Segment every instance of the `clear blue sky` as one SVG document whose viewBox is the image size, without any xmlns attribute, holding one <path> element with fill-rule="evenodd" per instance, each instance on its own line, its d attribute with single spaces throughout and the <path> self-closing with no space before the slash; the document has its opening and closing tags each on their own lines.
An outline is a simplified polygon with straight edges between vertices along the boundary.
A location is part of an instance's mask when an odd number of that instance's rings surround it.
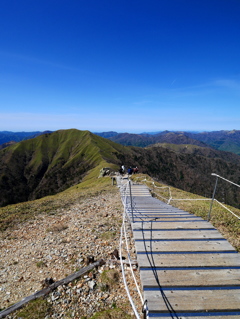
<svg viewBox="0 0 240 319">
<path fill-rule="evenodd" d="M 108 131 L 131 132 L 174 130 L 223 130 L 240 129 L 240 0 L 117 0 L 1 0 L 0 14 L 0 130 L 21 131 L 52 130 L 74 128 L 96 132 Z"/>
</svg>

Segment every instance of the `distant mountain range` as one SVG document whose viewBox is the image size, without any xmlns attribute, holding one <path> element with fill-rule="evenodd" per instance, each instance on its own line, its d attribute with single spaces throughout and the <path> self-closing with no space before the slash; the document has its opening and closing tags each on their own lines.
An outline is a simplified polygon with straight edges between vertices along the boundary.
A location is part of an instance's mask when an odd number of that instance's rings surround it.
<svg viewBox="0 0 240 319">
<path fill-rule="evenodd" d="M 211 197 L 215 180 L 210 173 L 216 173 L 239 184 L 240 180 L 240 157 L 234 153 L 221 151 L 209 147 L 190 136 L 180 133 L 166 132 L 159 134 L 157 138 L 168 137 L 169 143 L 159 143 L 151 144 L 154 140 L 146 147 L 125 146 L 87 131 L 82 131 L 71 129 L 42 134 L 30 139 L 19 142 L 0 150 L 0 206 L 4 206 L 9 204 L 36 199 L 48 195 L 55 194 L 87 179 L 98 177 L 101 168 L 109 167 L 117 171 L 123 163 L 126 167 L 138 166 L 140 172 L 148 174 L 157 180 L 172 186 L 204 196 Z M 239 193 L 228 186 L 224 186 L 224 192 L 217 193 L 219 199 L 234 205 L 239 206 Z M 150 138 L 147 134 L 140 135 L 142 139 L 147 138 L 150 142 Z M 173 145 L 172 141 L 180 142 Z M 183 143 L 185 141 L 189 144 Z"/>
<path fill-rule="evenodd" d="M 222 131 L 204 132 L 196 134 L 192 133 L 187 134 L 191 137 L 191 138 L 196 139 L 205 143 L 216 149 L 235 153 L 239 155 L 240 155 L 240 130 L 224 131 L 223 129 Z"/>
<path fill-rule="evenodd" d="M 42 134 L 49 133 L 52 131 L 46 131 L 42 132 L 38 131 L 30 132 L 18 132 L 4 131 L 0 131 L 0 149 L 4 148 L 10 145 L 20 141 L 29 139 L 40 135 Z"/>
<path fill-rule="evenodd" d="M 226 151 L 235 153 L 240 155 L 240 130 L 227 131 L 223 131 L 203 132 L 199 133 L 183 132 L 175 132 L 165 131 L 158 133 L 154 134 L 146 133 L 139 134 L 121 133 L 113 132 L 95 133 L 98 135 L 109 139 L 120 144 L 128 146 L 133 146 L 144 147 L 148 146 L 152 144 L 161 143 L 184 144 L 189 144 L 201 146 L 209 146 L 218 150 Z"/>
<path fill-rule="evenodd" d="M 211 147 L 215 149 L 234 153 L 240 155 L 240 130 L 233 130 L 231 131 L 224 130 L 220 131 L 204 132 L 199 133 L 195 132 L 188 132 L 180 131 L 182 132 L 167 131 L 152 133 L 143 133 L 139 134 L 127 133 L 119 133 L 114 131 L 98 133 L 93 133 L 125 146 L 131 146 L 144 147 L 158 143 L 179 144 L 187 144 L 196 145 L 204 147 Z M 13 143 L 32 138 L 45 133 L 51 133 L 51 131 L 39 132 L 20 132 L 0 131 L 0 149 L 8 146 L 9 142 Z"/>
</svg>

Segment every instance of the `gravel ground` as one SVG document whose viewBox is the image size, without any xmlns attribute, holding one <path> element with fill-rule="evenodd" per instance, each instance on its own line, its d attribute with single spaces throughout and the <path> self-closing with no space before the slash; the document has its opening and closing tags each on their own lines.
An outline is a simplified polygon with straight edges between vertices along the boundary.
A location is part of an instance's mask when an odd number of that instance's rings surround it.
<svg viewBox="0 0 240 319">
<path fill-rule="evenodd" d="M 46 297 L 51 309 L 45 318 L 81 318 L 85 316 L 89 319 L 95 312 L 105 309 L 119 307 L 133 317 L 133 313 L 124 288 L 119 261 L 112 253 L 115 249 L 119 250 L 119 240 L 123 209 L 118 188 L 116 187 L 110 192 L 105 192 L 73 205 L 66 210 L 58 211 L 51 215 L 38 215 L 33 219 L 19 225 L 10 231 L 6 231 L 1 234 L 0 257 L 0 308 L 4 309 L 43 288 L 47 277 L 57 281 L 77 271 L 86 266 L 88 256 L 94 256 L 95 260 L 103 259 L 106 264 L 92 271 L 76 281 L 64 286 L 60 286 L 53 292 Z M 131 292 L 139 308 L 141 307 L 138 295 L 129 274 L 131 269 L 126 265 L 127 278 Z M 130 230 L 129 239 L 131 243 L 131 258 L 135 259 L 134 248 Z M 112 280 L 106 281 L 105 274 L 112 276 Z M 12 314 L 6 318 L 18 318 Z M 138 279 L 139 274 L 136 268 L 135 272 Z M 123 256 L 128 255 L 123 251 Z"/>
</svg>

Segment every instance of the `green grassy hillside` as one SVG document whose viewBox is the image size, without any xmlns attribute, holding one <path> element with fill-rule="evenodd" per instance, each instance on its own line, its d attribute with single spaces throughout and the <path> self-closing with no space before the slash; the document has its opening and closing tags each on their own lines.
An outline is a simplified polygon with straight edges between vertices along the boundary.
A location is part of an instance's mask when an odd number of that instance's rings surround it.
<svg viewBox="0 0 240 319">
<path fill-rule="evenodd" d="M 54 194 L 82 181 L 91 170 L 96 167 L 112 166 L 121 165 L 116 155 L 123 147 L 93 134 L 88 131 L 73 130 L 63 130 L 52 133 L 39 136 L 33 139 L 20 142 L 0 151 L 0 188 L 2 196 L 0 202 L 1 206 L 8 204 L 35 199 L 48 195 Z"/>
<path fill-rule="evenodd" d="M 187 134 L 189 135 L 193 138 L 208 144 L 209 145 L 214 148 L 223 151 L 232 152 L 236 154 L 240 155 L 240 132 L 239 130 L 235 130 L 229 131 L 221 130 L 223 131 L 204 132 L 196 134 Z"/>
<path fill-rule="evenodd" d="M 162 143 L 158 143 L 156 144 L 148 147 L 163 147 L 167 149 L 172 150 L 175 152 L 185 154 L 191 154 L 197 156 L 203 156 L 207 158 L 219 158 L 225 161 L 236 163 L 239 163 L 240 159 L 240 157 L 237 155 L 231 152 L 223 151 L 208 147 L 204 147 L 196 145 L 188 144 L 178 144 Z"/>
<path fill-rule="evenodd" d="M 228 153 L 216 151 L 215 156 L 211 153 L 206 152 L 201 148 L 196 148 L 197 152 L 188 152 L 190 153 L 179 152 L 178 147 L 174 145 L 174 149 L 172 149 L 160 146 L 153 146 L 146 149 L 131 147 L 131 152 L 130 156 L 123 153 L 121 155 L 121 161 L 127 165 L 137 165 L 141 172 L 148 174 L 156 180 L 192 193 L 210 197 L 212 193 L 215 181 L 215 180 L 210 174 L 215 173 L 228 179 L 240 185 L 240 159 L 237 155 L 231 154 L 229 158 Z M 223 200 L 229 204 L 239 206 L 240 201 L 238 189 L 235 189 L 228 185 L 225 185 L 222 193 L 218 193 L 216 197 L 220 200 L 225 199 Z M 230 160 L 232 155 L 234 156 L 234 160 Z"/>
<path fill-rule="evenodd" d="M 99 175 L 100 169 L 104 167 L 110 167 L 117 171 L 121 163 L 128 167 L 137 165 L 141 172 L 149 175 L 157 180 L 196 194 L 210 196 L 215 182 L 210 173 L 216 173 L 238 184 L 240 183 L 240 157 L 234 154 L 192 145 L 158 144 L 145 149 L 140 147 L 126 146 L 118 144 L 89 132 L 90 131 L 62 130 L 42 135 L 10 146 L 0 151 L 0 206 L 36 199 L 45 196 L 55 194 L 83 181 L 87 178 L 94 178 Z M 218 194 L 220 201 L 224 196 L 224 201 L 233 205 L 239 205 L 239 193 L 227 186 L 222 194 Z"/>
</svg>

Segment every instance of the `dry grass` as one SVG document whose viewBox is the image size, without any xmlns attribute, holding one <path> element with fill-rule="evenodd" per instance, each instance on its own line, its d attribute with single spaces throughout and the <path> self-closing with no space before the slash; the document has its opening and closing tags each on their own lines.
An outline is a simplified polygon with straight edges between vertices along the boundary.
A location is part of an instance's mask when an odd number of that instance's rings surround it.
<svg viewBox="0 0 240 319">
<path fill-rule="evenodd" d="M 46 230 L 48 232 L 60 232 L 67 229 L 68 227 L 68 225 L 66 223 L 62 222 L 58 222 L 56 223 Z"/>
<path fill-rule="evenodd" d="M 41 298 L 38 299 L 30 302 L 25 306 L 25 307 L 17 312 L 16 311 L 16 316 L 17 318 L 34 319 L 40 319 L 45 318 L 50 312 L 51 314 L 51 307 L 49 303 L 45 299 Z"/>
<path fill-rule="evenodd" d="M 117 308 L 115 309 L 111 309 L 100 312 L 97 313 L 93 315 L 90 319 L 131 319 L 131 316 L 130 316 L 123 311 L 122 309 Z"/>
<path fill-rule="evenodd" d="M 101 275 L 101 282 L 102 286 L 106 288 L 108 290 L 110 290 L 117 286 L 117 285 L 119 281 L 119 274 L 118 270 L 114 269 L 110 269 L 108 270 L 104 270 Z"/>
<path fill-rule="evenodd" d="M 59 213 L 67 208 L 71 205 L 85 200 L 91 197 L 101 193 L 106 192 L 112 189 L 111 181 L 111 177 L 106 177 L 99 179 L 95 176 L 88 180 L 72 187 L 63 192 L 52 196 L 48 196 L 37 200 L 10 205 L 0 208 L 0 232 L 12 228 L 16 225 L 30 219 L 34 218 L 36 215 L 41 214 L 53 215 Z M 66 225 L 59 225 L 58 228 L 56 224 L 56 229 L 52 231 L 59 231 L 63 230 Z"/>
</svg>

